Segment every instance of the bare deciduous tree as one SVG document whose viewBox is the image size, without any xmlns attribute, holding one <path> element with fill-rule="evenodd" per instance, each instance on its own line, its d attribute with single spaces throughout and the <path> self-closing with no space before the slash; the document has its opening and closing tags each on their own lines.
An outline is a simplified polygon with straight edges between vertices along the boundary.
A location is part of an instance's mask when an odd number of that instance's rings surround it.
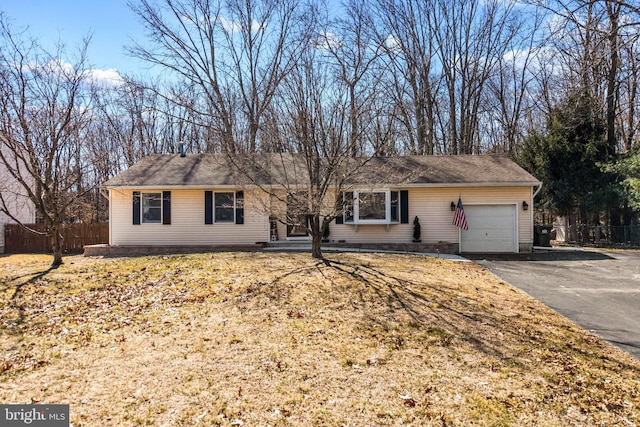
<svg viewBox="0 0 640 427">
<path fill-rule="evenodd" d="M 504 57 L 512 45 L 511 43 L 519 28 L 519 22 L 512 17 L 516 1 L 505 1 L 468 2 L 461 0 L 437 0 L 432 20 L 434 29 L 433 33 L 436 40 L 435 55 L 440 66 L 446 91 L 446 103 L 447 125 L 445 137 L 451 154 L 471 154 L 481 152 L 482 138 L 479 134 L 479 122 L 485 114 L 487 106 L 484 102 L 490 77 L 497 72 L 499 59 Z"/>
<path fill-rule="evenodd" d="M 378 13 L 376 27 L 371 29 L 377 34 L 380 45 L 385 50 L 388 76 L 388 94 L 395 104 L 397 113 L 396 117 L 403 125 L 408 142 L 408 151 L 412 154 L 434 154 L 439 144 L 435 129 L 437 110 L 436 97 L 438 78 L 433 76 L 434 39 L 432 33 L 432 9 L 435 4 L 431 1 L 411 1 L 379 0 L 376 2 Z"/>
<path fill-rule="evenodd" d="M 329 223 L 342 213 L 341 193 L 349 187 L 349 179 L 359 170 L 365 166 L 370 156 L 351 157 L 353 146 L 351 135 L 352 106 L 349 95 L 352 87 L 341 77 L 342 63 L 320 60 L 325 54 L 322 43 L 307 47 L 296 65 L 287 76 L 278 91 L 276 101 L 272 107 L 274 120 L 272 140 L 277 142 L 274 153 L 260 156 L 230 156 L 236 167 L 268 195 L 271 203 L 264 207 L 271 213 L 276 212 L 276 219 L 290 228 L 302 230 L 312 238 L 312 257 L 322 258 L 321 241 L 328 229 Z M 262 185 L 257 177 L 266 181 L 269 185 Z"/>
<path fill-rule="evenodd" d="M 593 0 L 565 0 L 553 2 L 543 1 L 535 2 L 545 7 L 557 16 L 557 25 L 552 30 L 555 49 L 563 54 L 556 57 L 562 64 L 565 77 L 560 86 L 552 89 L 568 93 L 576 89 L 587 90 L 595 97 L 602 100 L 602 109 L 606 115 L 608 151 L 607 158 L 617 151 L 625 150 L 633 144 L 628 141 L 619 141 L 621 134 L 634 135 L 633 131 L 627 127 L 629 121 L 619 120 L 622 115 L 629 117 L 620 109 L 635 110 L 635 96 L 634 89 L 638 71 L 633 69 L 633 64 L 638 59 L 628 54 L 637 49 L 637 42 L 640 31 L 640 10 L 635 3 L 622 0 L 597 1 Z"/>
<path fill-rule="evenodd" d="M 33 204 L 39 217 L 48 225 L 54 259 L 52 263 L 54 267 L 62 264 L 62 251 L 60 227 L 70 208 L 88 189 L 83 186 L 83 177 L 92 166 L 81 142 L 91 119 L 91 85 L 86 58 L 87 40 L 81 46 L 73 63 L 64 62 L 64 50 L 60 44 L 54 53 L 47 52 L 35 41 L 27 37 L 25 32 L 15 32 L 0 16 L 0 146 L 0 160 L 10 176 L 19 184 Z M 4 199 L 0 195 L 0 209 L 14 220 L 18 220 Z"/>
<path fill-rule="evenodd" d="M 348 151 L 343 155 L 359 156 L 368 149 L 368 139 L 374 140 L 369 132 L 379 114 L 371 114 L 377 107 L 376 97 L 379 90 L 382 73 L 374 72 L 378 59 L 382 53 L 382 49 L 370 30 L 372 19 L 368 2 L 364 0 L 351 0 L 343 5 L 345 14 L 339 17 L 324 30 L 317 41 L 319 49 L 327 53 L 327 58 L 317 58 L 321 61 L 325 60 L 333 64 L 333 70 L 327 70 L 336 74 L 336 83 L 345 87 L 348 101 L 348 124 L 347 141 Z"/>
<path fill-rule="evenodd" d="M 171 72 L 171 77 L 181 82 L 183 90 L 188 88 L 194 95 L 195 102 L 189 106 L 219 138 L 225 152 L 257 152 L 260 148 L 260 128 L 279 84 L 296 62 L 309 37 L 303 6 L 294 0 L 274 1 L 252 0 L 194 0 L 162 1 L 160 7 L 148 0 L 130 1 L 130 6 L 148 32 L 150 45 L 137 44 L 129 49 L 133 55 Z M 171 102 L 177 98 L 168 98 Z"/>
<path fill-rule="evenodd" d="M 342 193 L 353 187 L 353 179 L 383 147 L 388 147 L 389 132 L 377 130 L 365 122 L 374 117 L 384 108 L 374 92 L 377 77 L 373 65 L 377 56 L 376 48 L 362 32 L 365 17 L 362 3 L 353 3 L 352 15 L 336 22 L 334 28 L 326 21 L 317 23 L 317 31 L 295 65 L 285 77 L 279 86 L 269 112 L 269 137 L 272 142 L 272 151 L 266 155 L 229 156 L 239 170 L 266 193 L 270 203 L 263 208 L 291 230 L 297 230 L 312 237 L 312 257 L 322 258 L 321 240 L 329 231 L 329 224 L 343 212 Z M 365 82 L 374 83 L 372 87 L 363 87 Z"/>
<path fill-rule="evenodd" d="M 520 30 L 510 41 L 505 55 L 496 58 L 497 66 L 495 70 L 489 78 L 487 100 L 490 109 L 493 113 L 488 120 L 489 128 L 485 131 L 494 142 L 487 148 L 492 151 L 499 151 L 511 154 L 517 151 L 525 135 L 527 124 L 526 115 L 531 113 L 535 108 L 535 81 L 540 71 L 540 64 L 541 54 L 544 48 L 544 40 L 541 29 L 546 16 L 537 7 L 529 11 L 523 11 L 518 26 Z"/>
</svg>

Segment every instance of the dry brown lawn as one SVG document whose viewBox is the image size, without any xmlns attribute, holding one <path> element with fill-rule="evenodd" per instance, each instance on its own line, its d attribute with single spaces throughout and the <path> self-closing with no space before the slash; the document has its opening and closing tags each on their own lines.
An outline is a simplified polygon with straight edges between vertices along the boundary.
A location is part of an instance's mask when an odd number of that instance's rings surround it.
<svg viewBox="0 0 640 427">
<path fill-rule="evenodd" d="M 410 255 L 366 254 L 330 254 L 326 262 L 318 262 L 306 254 L 220 253 L 119 258 L 67 257 L 59 270 L 46 270 L 51 257 L 18 255 L 0 257 L 0 403 L 69 403 L 72 425 L 379 426 L 526 426 L 640 426 L 640 362 L 568 321 L 476 265 Z"/>
</svg>

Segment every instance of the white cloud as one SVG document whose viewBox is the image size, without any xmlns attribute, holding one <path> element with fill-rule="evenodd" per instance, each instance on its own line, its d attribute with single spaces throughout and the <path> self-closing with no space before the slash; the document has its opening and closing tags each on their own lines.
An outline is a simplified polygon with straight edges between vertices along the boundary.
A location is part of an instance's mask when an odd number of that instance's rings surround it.
<svg viewBox="0 0 640 427">
<path fill-rule="evenodd" d="M 61 59 L 54 59 L 41 64 L 31 62 L 26 64 L 23 68 L 24 71 L 34 73 L 37 71 L 42 71 L 48 75 L 57 77 L 58 79 L 63 80 L 74 73 L 74 65 Z M 87 81 L 96 84 L 108 86 L 119 86 L 123 84 L 124 80 L 121 74 L 114 68 L 108 69 L 92 69 L 84 71 L 83 76 Z"/>
<path fill-rule="evenodd" d="M 220 23 L 225 31 L 232 32 L 237 32 L 241 30 L 241 29 L 240 25 L 229 20 L 224 17 L 220 17 L 219 19 Z"/>
<path fill-rule="evenodd" d="M 509 51 L 504 54 L 503 58 L 505 62 L 513 64 L 516 68 L 521 69 L 527 66 L 528 56 L 530 53 L 529 49 L 525 50 L 518 49 Z"/>
<path fill-rule="evenodd" d="M 389 34 L 385 40 L 385 46 L 390 50 L 393 52 L 399 52 L 401 48 L 401 44 L 395 36 L 391 34 Z"/>
<path fill-rule="evenodd" d="M 235 22 L 231 21 L 224 17 L 220 16 L 218 19 L 224 30 L 233 33 L 242 31 L 242 26 Z M 260 32 L 264 27 L 257 21 L 253 20 L 251 25 L 251 29 L 252 33 Z"/>
<path fill-rule="evenodd" d="M 60 75 L 69 74 L 73 72 L 73 65 L 60 59 L 57 59 L 47 62 L 44 66 L 46 69 L 54 73 L 59 73 Z"/>
<path fill-rule="evenodd" d="M 100 69 L 92 69 L 87 72 L 88 79 L 94 83 L 109 86 L 119 86 L 123 84 L 124 80 L 121 74 L 114 68 L 104 70 Z"/>
<path fill-rule="evenodd" d="M 323 36 L 318 37 L 315 42 L 315 47 L 321 50 L 327 51 L 339 49 L 342 45 L 342 41 L 335 33 L 326 31 L 321 35 Z"/>
<path fill-rule="evenodd" d="M 30 62 L 26 63 L 22 69 L 24 71 L 34 73 L 38 71 L 41 71 L 47 74 L 55 75 L 61 77 L 72 72 L 73 72 L 73 65 L 60 59 L 54 59 L 48 61 L 44 63 Z"/>
</svg>

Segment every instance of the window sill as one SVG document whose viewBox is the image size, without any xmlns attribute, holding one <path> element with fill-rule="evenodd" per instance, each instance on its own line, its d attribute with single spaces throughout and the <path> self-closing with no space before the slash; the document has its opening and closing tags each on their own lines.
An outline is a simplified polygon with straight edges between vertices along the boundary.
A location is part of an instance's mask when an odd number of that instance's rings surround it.
<svg viewBox="0 0 640 427">
<path fill-rule="evenodd" d="M 360 226 L 365 225 L 363 226 L 372 225 L 384 225 L 387 233 L 388 232 L 390 231 L 390 226 L 393 225 L 400 224 L 400 222 L 398 221 L 389 222 L 385 221 L 360 221 L 358 222 L 345 222 L 342 224 L 347 225 L 351 225 L 354 227 L 354 231 L 357 233 Z"/>
<path fill-rule="evenodd" d="M 400 224 L 400 222 L 398 221 L 375 220 L 374 220 L 362 220 L 355 222 L 356 221 L 348 222 L 343 222 L 344 225 L 387 225 Z"/>
</svg>

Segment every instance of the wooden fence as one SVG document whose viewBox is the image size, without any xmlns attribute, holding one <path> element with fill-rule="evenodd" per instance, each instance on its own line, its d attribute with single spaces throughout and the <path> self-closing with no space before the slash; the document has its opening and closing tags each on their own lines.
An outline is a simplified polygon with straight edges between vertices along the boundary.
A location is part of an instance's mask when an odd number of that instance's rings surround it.
<svg viewBox="0 0 640 427">
<path fill-rule="evenodd" d="M 101 223 L 85 224 L 76 223 L 72 224 L 63 224 L 61 227 L 63 253 L 81 253 L 85 245 L 101 244 L 108 243 L 109 237 L 109 227 L 108 223 Z M 33 233 L 16 224 L 5 224 L 4 229 L 5 244 L 4 253 L 51 253 L 51 244 L 50 237 Z M 44 232 L 48 231 L 48 227 L 43 224 L 29 224 L 28 227 L 40 232 Z"/>
</svg>

